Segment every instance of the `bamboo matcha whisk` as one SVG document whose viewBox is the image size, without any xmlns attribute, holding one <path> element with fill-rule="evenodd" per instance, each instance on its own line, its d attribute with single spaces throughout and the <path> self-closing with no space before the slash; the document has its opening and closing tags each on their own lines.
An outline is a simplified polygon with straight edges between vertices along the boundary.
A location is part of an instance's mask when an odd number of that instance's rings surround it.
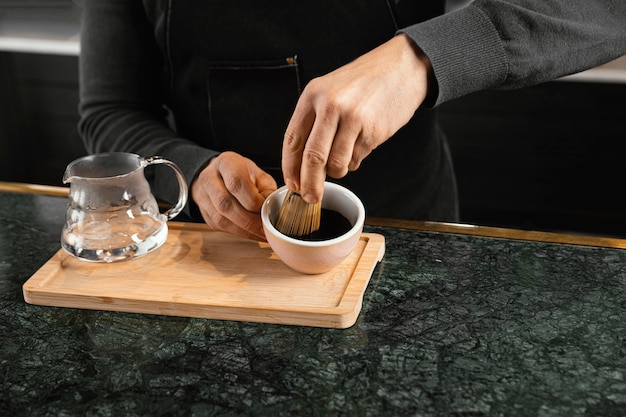
<svg viewBox="0 0 626 417">
<path fill-rule="evenodd" d="M 287 192 L 280 208 L 276 224 L 276 229 L 286 235 L 294 237 L 304 236 L 316 231 L 320 228 L 321 214 L 321 202 L 311 204 L 306 202 L 298 192 L 287 191 Z"/>
</svg>

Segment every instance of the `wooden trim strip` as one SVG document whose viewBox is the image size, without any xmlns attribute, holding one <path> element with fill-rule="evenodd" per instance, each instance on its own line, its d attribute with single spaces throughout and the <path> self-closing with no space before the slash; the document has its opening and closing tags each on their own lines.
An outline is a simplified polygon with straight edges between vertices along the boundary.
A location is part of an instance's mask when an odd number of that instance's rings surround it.
<svg viewBox="0 0 626 417">
<path fill-rule="evenodd" d="M 611 237 L 572 234 L 552 232 L 534 231 L 462 224 L 436 222 L 403 220 L 380 218 L 366 218 L 366 225 L 396 228 L 400 228 L 430 232 L 448 233 L 498 238 L 553 243 L 599 247 L 626 249 L 626 239 Z"/>
<path fill-rule="evenodd" d="M 570 234 L 562 233 L 524 230 L 472 225 L 424 221 L 417 221 L 367 217 L 366 225 L 406 229 L 422 231 L 468 235 L 497 238 L 553 243 L 599 247 L 626 249 L 626 239 L 610 237 Z M 59 197 L 67 197 L 69 193 L 69 187 L 63 187 L 0 181 L 0 192 L 9 192 L 26 193 Z"/>
<path fill-rule="evenodd" d="M 69 187 L 63 187 L 43 185 L 12 182 L 6 182 L 0 181 L 0 192 L 9 192 L 33 194 L 60 197 L 67 197 L 69 194 Z"/>
</svg>

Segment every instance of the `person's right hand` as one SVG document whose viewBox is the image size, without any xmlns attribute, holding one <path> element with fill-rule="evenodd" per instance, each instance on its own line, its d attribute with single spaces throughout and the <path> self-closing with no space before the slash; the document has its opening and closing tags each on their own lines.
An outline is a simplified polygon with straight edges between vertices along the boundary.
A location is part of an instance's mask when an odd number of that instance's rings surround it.
<svg viewBox="0 0 626 417">
<path fill-rule="evenodd" d="M 385 43 L 351 62 L 325 75 L 315 78 L 308 83 L 299 99 L 284 136 L 282 155 L 282 167 L 284 180 L 289 190 L 299 192 L 308 203 L 321 202 L 326 176 L 341 178 L 349 172 L 358 169 L 362 161 L 376 148 L 391 137 L 410 120 L 427 96 L 429 90 L 436 85 L 430 61 L 421 49 L 406 35 L 397 35 Z"/>
<path fill-rule="evenodd" d="M 223 231 L 251 239 L 264 241 L 265 237 L 259 213 L 262 205 L 266 197 L 278 187 L 272 176 L 262 170 L 251 160 L 233 152 L 224 152 L 213 159 L 200 173 L 191 186 L 191 196 L 199 208 L 204 221 L 214 229 Z"/>
</svg>

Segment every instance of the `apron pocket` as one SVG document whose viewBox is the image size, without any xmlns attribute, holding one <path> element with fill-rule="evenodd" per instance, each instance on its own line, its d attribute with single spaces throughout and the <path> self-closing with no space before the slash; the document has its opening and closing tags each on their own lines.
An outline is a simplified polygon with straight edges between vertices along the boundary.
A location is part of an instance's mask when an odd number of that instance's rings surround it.
<svg viewBox="0 0 626 417">
<path fill-rule="evenodd" d="M 278 61 L 212 63 L 208 71 L 206 86 L 208 95 L 208 112 L 211 132 L 214 142 L 220 150 L 233 150 L 251 159 L 260 166 L 266 168 L 279 168 L 282 143 L 285 131 L 301 91 L 297 60 L 295 56 Z"/>
</svg>

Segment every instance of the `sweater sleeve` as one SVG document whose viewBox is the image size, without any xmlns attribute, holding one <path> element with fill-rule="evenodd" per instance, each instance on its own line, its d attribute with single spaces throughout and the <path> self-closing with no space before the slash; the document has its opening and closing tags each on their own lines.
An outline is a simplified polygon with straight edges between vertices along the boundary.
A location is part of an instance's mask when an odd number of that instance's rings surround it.
<svg viewBox="0 0 626 417">
<path fill-rule="evenodd" d="M 626 0 L 475 0 L 466 7 L 401 30 L 416 42 L 432 62 L 438 89 L 433 99 L 435 105 L 481 90 L 490 88 L 509 89 L 533 85 L 594 67 L 626 54 Z"/>
<path fill-rule="evenodd" d="M 80 77 L 79 131 L 89 153 L 118 151 L 135 153 L 144 156 L 159 155 L 176 163 L 182 170 L 189 185 L 199 171 L 217 152 L 203 148 L 190 141 L 178 137 L 169 124 L 162 94 L 164 60 L 155 40 L 140 2 L 130 2 L 126 0 L 84 0 L 81 32 Z M 146 173 L 157 197 L 169 201 L 175 201 L 178 194 L 178 185 L 174 175 L 165 167 L 157 167 Z M 194 218 L 195 208 L 191 202 L 184 210 Z"/>
</svg>

